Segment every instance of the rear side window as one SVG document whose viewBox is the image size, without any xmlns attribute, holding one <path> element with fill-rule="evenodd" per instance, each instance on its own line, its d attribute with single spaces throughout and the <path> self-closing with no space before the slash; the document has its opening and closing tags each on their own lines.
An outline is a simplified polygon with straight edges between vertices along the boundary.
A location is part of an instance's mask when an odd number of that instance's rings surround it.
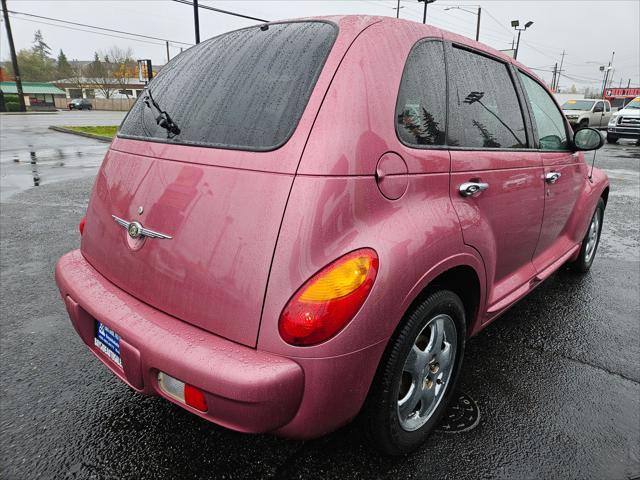
<svg viewBox="0 0 640 480">
<path fill-rule="evenodd" d="M 415 45 L 408 57 L 403 75 L 396 105 L 396 125 L 398 135 L 403 142 L 409 145 L 419 146 L 426 145 L 444 145 L 445 141 L 446 106 L 446 79 L 443 46 L 441 42 L 435 41 L 424 41 Z"/>
<path fill-rule="evenodd" d="M 293 22 L 269 25 L 266 31 L 257 26 L 228 33 L 203 42 L 181 54 L 165 66 L 149 85 L 153 98 L 163 110 L 167 111 L 180 130 L 178 135 L 170 134 L 156 124 L 157 111 L 146 106 L 144 94 L 135 104 L 124 121 L 119 136 L 129 138 L 224 148 L 262 151 L 275 149 L 285 143 L 296 128 L 337 34 L 337 26 L 324 22 Z"/>
<path fill-rule="evenodd" d="M 549 94 L 542 86 L 525 74 L 519 71 L 519 76 L 528 98 L 539 140 L 540 149 L 545 150 L 568 150 L 568 145 L 567 134 L 564 121 L 562 114 Z"/>
<path fill-rule="evenodd" d="M 450 96 L 449 145 L 473 148 L 526 148 L 527 142 L 522 111 L 506 64 L 453 46 L 450 64 Z"/>
</svg>

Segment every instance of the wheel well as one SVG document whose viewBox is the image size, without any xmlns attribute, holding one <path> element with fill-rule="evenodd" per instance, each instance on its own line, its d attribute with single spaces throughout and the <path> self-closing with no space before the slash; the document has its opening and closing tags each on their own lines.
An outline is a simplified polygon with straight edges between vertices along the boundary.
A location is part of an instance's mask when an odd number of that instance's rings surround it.
<svg viewBox="0 0 640 480">
<path fill-rule="evenodd" d="M 601 197 L 603 200 L 606 208 L 608 200 L 609 192 L 609 187 L 606 187 L 603 192 L 602 191 Z"/>
<path fill-rule="evenodd" d="M 468 331 L 478 312 L 480 297 L 480 283 L 477 275 L 474 269 L 468 266 L 458 266 L 444 272 L 437 277 L 427 285 L 413 303 L 412 307 L 421 302 L 429 295 L 435 291 L 444 289 L 452 291 L 460 297 L 464 305 L 465 311 L 465 318 Z"/>
</svg>

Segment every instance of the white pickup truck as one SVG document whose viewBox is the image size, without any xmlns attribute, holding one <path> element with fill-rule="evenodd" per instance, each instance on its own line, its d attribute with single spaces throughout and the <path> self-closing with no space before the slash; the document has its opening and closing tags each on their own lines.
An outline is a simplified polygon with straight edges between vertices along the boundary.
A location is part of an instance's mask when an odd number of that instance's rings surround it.
<svg viewBox="0 0 640 480">
<path fill-rule="evenodd" d="M 636 144 L 640 144 L 640 97 L 636 97 L 622 109 L 612 116 L 608 125 L 607 134 L 607 141 L 610 143 L 616 143 L 619 138 L 636 139 Z"/>
<path fill-rule="evenodd" d="M 608 100 L 586 99 L 575 99 L 573 100 L 568 100 L 561 106 L 562 110 L 571 125 L 574 129 L 588 127 L 606 129 L 612 113 L 610 104 Z"/>
</svg>

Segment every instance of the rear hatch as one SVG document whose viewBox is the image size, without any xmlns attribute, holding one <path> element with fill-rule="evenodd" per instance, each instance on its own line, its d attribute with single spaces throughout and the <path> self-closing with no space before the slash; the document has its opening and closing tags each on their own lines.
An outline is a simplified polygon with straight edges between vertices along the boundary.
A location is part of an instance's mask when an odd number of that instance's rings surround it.
<svg viewBox="0 0 640 480">
<path fill-rule="evenodd" d="M 222 35 L 191 48 L 167 64 L 150 84 L 151 97 L 144 93 L 127 116 L 102 165 L 90 201 L 81 249 L 86 259 L 109 280 L 138 299 L 176 317 L 234 341 L 251 346 L 256 344 L 264 295 L 279 228 L 295 172 L 310 129 L 331 78 L 350 41 L 336 41 L 337 25 L 322 21 L 303 21 L 257 26 Z M 172 238 L 134 238 L 113 217 L 134 223 Z M 159 111 L 166 111 L 180 130 L 170 132 L 156 123 L 168 118 Z"/>
</svg>

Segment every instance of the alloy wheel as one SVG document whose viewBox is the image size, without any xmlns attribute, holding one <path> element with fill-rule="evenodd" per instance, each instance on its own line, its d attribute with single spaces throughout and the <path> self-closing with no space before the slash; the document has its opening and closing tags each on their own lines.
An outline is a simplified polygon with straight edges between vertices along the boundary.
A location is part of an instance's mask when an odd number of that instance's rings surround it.
<svg viewBox="0 0 640 480">
<path fill-rule="evenodd" d="M 422 427 L 431 417 L 444 396 L 453 372 L 456 357 L 457 343 L 457 333 L 455 323 L 449 315 L 441 314 L 429 320 L 416 337 L 405 361 L 400 381 L 397 405 L 397 410 L 399 422 L 402 428 L 407 431 L 414 431 Z"/>
</svg>

